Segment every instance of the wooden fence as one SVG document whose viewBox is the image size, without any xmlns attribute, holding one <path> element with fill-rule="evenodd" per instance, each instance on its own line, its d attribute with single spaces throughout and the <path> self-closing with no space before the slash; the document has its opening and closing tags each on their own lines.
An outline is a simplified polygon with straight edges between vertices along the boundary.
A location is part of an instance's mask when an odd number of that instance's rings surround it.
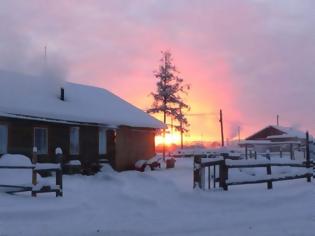
<svg viewBox="0 0 315 236">
<path fill-rule="evenodd" d="M 194 174 L 193 187 L 196 188 L 197 187 L 204 190 L 218 187 L 224 190 L 228 190 L 228 186 L 237 185 L 250 184 L 267 183 L 267 188 L 272 190 L 273 186 L 273 182 L 287 180 L 306 178 L 307 182 L 311 182 L 311 178 L 313 175 L 314 162 L 294 163 L 291 162 L 287 163 L 280 163 L 269 161 L 257 161 L 231 160 L 220 158 L 215 158 L 212 160 L 206 160 L 204 156 L 194 156 Z M 266 168 L 266 175 L 260 178 L 250 178 L 246 179 L 238 180 L 229 179 L 229 170 L 236 168 Z M 272 167 L 284 167 L 301 168 L 305 168 L 305 172 L 295 174 L 291 175 L 272 175 Z"/>
<path fill-rule="evenodd" d="M 38 193 L 56 192 L 56 197 L 63 196 L 63 184 L 62 161 L 62 150 L 59 148 L 56 149 L 56 163 L 38 163 L 37 153 L 37 149 L 33 147 L 32 163 L 31 165 L 23 166 L 16 166 L 12 165 L 6 166 L 0 165 L 0 169 L 32 169 L 32 184 L 26 186 L 18 185 L 0 184 L 0 187 L 5 188 L 12 189 L 5 192 L 12 194 L 20 192 L 31 191 L 31 196 L 36 197 Z M 37 178 L 37 174 L 43 173 L 45 172 L 55 172 L 55 185 L 42 185 L 38 182 Z"/>
<path fill-rule="evenodd" d="M 312 175 L 314 178 L 315 163 L 310 159 L 311 153 L 309 135 L 306 131 L 306 146 L 305 148 L 306 160 L 302 162 L 289 161 L 286 163 L 282 161 L 281 162 L 273 161 L 269 158 L 265 160 L 246 160 L 233 160 L 223 157 L 209 158 L 205 155 L 198 155 L 194 156 L 193 188 L 207 189 L 216 188 L 218 187 L 225 190 L 228 190 L 228 186 L 235 185 L 267 183 L 267 189 L 273 189 L 273 182 L 287 180 L 306 178 L 307 182 L 311 182 Z M 250 178 L 238 180 L 229 179 L 229 170 L 237 168 L 266 168 L 266 175 L 259 178 Z M 292 175 L 272 175 L 272 169 L 274 167 L 304 168 L 304 172 L 299 173 Z"/>
</svg>

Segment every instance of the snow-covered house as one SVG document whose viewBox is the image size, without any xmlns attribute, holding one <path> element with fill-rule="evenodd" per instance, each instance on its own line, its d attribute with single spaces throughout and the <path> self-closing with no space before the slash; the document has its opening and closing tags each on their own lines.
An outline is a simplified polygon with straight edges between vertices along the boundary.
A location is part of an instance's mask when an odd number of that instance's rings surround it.
<svg viewBox="0 0 315 236">
<path fill-rule="evenodd" d="M 270 125 L 266 127 L 246 138 L 246 140 L 269 140 L 273 142 L 290 141 L 298 141 L 305 142 L 306 135 L 305 132 L 304 132 L 292 127 L 286 127 L 274 125 Z"/>
<path fill-rule="evenodd" d="M 149 159 L 155 155 L 155 146 L 154 139 L 156 130 L 164 127 L 163 123 L 108 91 L 104 89 L 78 84 L 59 81 L 55 79 L 49 79 L 38 76 L 23 75 L 16 73 L 0 71 L 0 154 L 8 153 L 21 154 L 31 156 L 33 145 L 38 148 L 39 161 L 52 161 L 54 157 L 54 149 L 61 146 L 66 160 L 80 160 L 83 165 L 88 166 L 92 163 L 98 163 L 103 159 L 108 160 L 115 169 L 120 171 L 134 168 L 135 162 L 139 159 Z"/>
<path fill-rule="evenodd" d="M 272 152 L 279 152 L 280 150 L 286 152 L 293 152 L 293 149 L 299 150 L 305 145 L 306 141 L 306 133 L 295 128 L 272 125 L 266 127 L 251 135 L 244 140 L 240 144 L 241 147 L 252 148 L 256 151 L 261 152 L 265 152 L 268 150 Z M 310 136 L 311 140 L 313 138 Z"/>
</svg>

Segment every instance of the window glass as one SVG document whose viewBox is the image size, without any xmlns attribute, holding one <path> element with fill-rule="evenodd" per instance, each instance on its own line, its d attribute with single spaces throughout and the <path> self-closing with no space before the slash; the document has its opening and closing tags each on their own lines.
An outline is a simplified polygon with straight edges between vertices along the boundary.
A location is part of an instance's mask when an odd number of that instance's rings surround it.
<svg viewBox="0 0 315 236">
<path fill-rule="evenodd" d="M 104 128 L 99 128 L 99 154 L 101 154 L 102 155 L 107 153 L 107 144 L 106 133 L 106 129 Z"/>
<path fill-rule="evenodd" d="M 0 125 L 0 154 L 4 154 L 7 153 L 7 149 L 8 135 L 8 130 L 6 125 Z"/>
<path fill-rule="evenodd" d="M 45 128 L 35 128 L 34 131 L 34 145 L 37 149 L 37 153 L 40 154 L 47 154 L 48 152 L 48 134 L 47 136 L 48 130 Z"/>
<path fill-rule="evenodd" d="M 70 130 L 70 154 L 73 155 L 78 155 L 79 153 L 80 146 L 79 143 L 79 127 L 71 127 Z"/>
</svg>

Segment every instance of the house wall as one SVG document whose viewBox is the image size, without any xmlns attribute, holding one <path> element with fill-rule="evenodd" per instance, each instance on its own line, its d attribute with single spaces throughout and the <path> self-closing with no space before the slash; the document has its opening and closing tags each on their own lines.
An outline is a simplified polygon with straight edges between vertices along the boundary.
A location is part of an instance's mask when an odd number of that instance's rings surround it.
<svg viewBox="0 0 315 236">
<path fill-rule="evenodd" d="M 134 165 L 137 160 L 147 160 L 155 156 L 155 131 L 152 129 L 147 129 L 124 127 L 122 127 L 117 130 L 116 139 L 116 150 L 115 165 L 115 169 L 119 171 L 123 170 L 134 169 Z"/>
<path fill-rule="evenodd" d="M 95 126 L 79 125 L 63 124 L 22 119 L 8 118 L 0 117 L 0 123 L 8 125 L 8 153 L 15 154 L 22 154 L 31 158 L 34 139 L 34 127 L 42 127 L 48 129 L 48 154 L 39 154 L 38 158 L 40 162 L 55 162 L 55 151 L 56 147 L 61 147 L 63 151 L 63 157 L 65 161 L 76 159 L 80 160 L 82 164 L 94 162 L 98 163 L 100 158 L 108 159 L 113 168 L 119 171 L 124 170 L 134 169 L 134 163 L 139 159 L 144 160 L 152 158 L 155 154 L 155 143 L 154 141 L 155 133 L 154 129 L 142 128 L 121 127 L 116 130 L 107 130 L 107 151 L 106 155 L 99 155 L 99 128 Z M 80 133 L 79 138 L 80 146 L 79 155 L 69 155 L 70 139 L 70 127 L 80 127 Z"/>
<path fill-rule="evenodd" d="M 36 121 L 24 119 L 4 118 L 0 118 L 0 122 L 8 126 L 8 153 L 13 154 L 22 154 L 31 158 L 34 144 L 34 128 L 37 127 L 47 128 L 48 132 L 48 154 L 39 154 L 38 157 L 40 162 L 53 162 L 55 157 L 55 151 L 56 147 L 60 147 L 63 151 L 63 156 L 65 161 L 73 159 L 77 159 L 83 162 L 97 162 L 99 157 L 98 152 L 98 127 L 55 123 Z M 70 141 L 70 127 L 80 127 L 80 136 L 79 134 L 80 150 L 79 155 L 70 155 L 69 151 Z"/>
</svg>

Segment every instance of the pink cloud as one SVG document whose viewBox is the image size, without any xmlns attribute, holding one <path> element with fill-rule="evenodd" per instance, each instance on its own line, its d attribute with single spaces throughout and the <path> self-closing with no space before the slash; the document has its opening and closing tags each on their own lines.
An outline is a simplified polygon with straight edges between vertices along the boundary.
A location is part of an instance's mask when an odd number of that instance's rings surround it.
<svg viewBox="0 0 315 236">
<path fill-rule="evenodd" d="M 227 137 L 232 134 L 236 124 L 242 126 L 242 134 L 246 135 L 263 126 L 274 122 L 276 114 L 280 114 L 283 125 L 300 124 L 303 129 L 309 129 L 315 132 L 315 126 L 312 118 L 315 114 L 309 107 L 315 105 L 313 90 L 315 83 L 313 79 L 314 72 L 315 50 L 313 46 L 315 18 L 312 13 L 315 3 L 308 1 L 296 3 L 292 1 L 288 4 L 279 4 L 274 1 L 191 1 L 77 1 L 53 1 L 44 5 L 41 1 L 31 0 L 26 5 L 14 0 L 2 5 L 0 12 L 0 26 L 12 26 L 0 34 L 0 39 L 5 43 L 0 50 L 14 51 L 14 55 L 22 54 L 26 55 L 30 50 L 40 54 L 44 45 L 48 44 L 48 54 L 57 52 L 68 60 L 70 80 L 104 87 L 109 89 L 141 108 L 146 108 L 152 103 L 148 95 L 154 88 L 155 82 L 152 71 L 157 68 L 161 50 L 170 49 L 173 53 L 176 64 L 182 75 L 192 86 L 188 99 L 192 106 L 192 113 L 217 113 L 220 108 L 224 110 Z M 216 115 L 189 117 L 192 123 L 191 135 L 202 136 L 208 139 L 217 137 L 219 133 Z M 19 57 L 27 60 L 27 56 Z M 7 64 L 0 60 L 0 64 Z"/>
</svg>

